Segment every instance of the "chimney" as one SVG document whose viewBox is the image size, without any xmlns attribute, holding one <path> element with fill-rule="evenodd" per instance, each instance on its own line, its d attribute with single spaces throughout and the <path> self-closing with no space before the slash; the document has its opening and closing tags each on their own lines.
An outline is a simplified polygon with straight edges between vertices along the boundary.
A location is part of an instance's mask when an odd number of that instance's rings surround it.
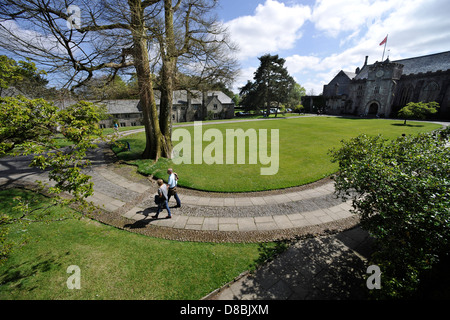
<svg viewBox="0 0 450 320">
<path fill-rule="evenodd" d="M 366 55 L 365 60 L 364 66 L 366 66 L 368 62 L 368 55 L 367 57 Z"/>
</svg>

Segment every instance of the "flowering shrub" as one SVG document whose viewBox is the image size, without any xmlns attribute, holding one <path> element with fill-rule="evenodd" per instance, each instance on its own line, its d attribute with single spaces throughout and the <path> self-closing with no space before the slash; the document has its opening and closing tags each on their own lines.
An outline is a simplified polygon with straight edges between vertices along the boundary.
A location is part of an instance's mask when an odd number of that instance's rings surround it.
<svg viewBox="0 0 450 320">
<path fill-rule="evenodd" d="M 361 135 L 349 141 L 342 141 L 342 148 L 330 150 L 332 161 L 339 163 L 340 171 L 336 178 L 336 192 L 345 199 L 352 198 L 353 212 L 359 215 L 362 227 L 377 239 L 377 247 L 371 261 L 380 267 L 383 273 L 382 290 L 373 291 L 378 298 L 407 298 L 414 294 L 420 282 L 420 277 L 424 270 L 430 269 L 445 255 L 450 252 L 450 148 L 448 144 L 448 129 L 431 133 L 412 136 L 405 136 L 389 141 L 380 136 L 373 137 Z"/>
</svg>

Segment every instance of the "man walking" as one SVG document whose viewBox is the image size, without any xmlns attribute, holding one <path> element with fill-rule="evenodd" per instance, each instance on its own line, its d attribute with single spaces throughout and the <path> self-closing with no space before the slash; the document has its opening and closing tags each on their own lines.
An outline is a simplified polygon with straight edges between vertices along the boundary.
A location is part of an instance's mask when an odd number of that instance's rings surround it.
<svg viewBox="0 0 450 320">
<path fill-rule="evenodd" d="M 169 174 L 168 183 L 169 190 L 168 195 L 168 199 L 169 201 L 172 195 L 174 196 L 177 203 L 176 208 L 182 207 L 181 206 L 181 202 L 177 193 L 176 187 L 177 185 L 177 179 L 174 172 L 172 168 L 169 168 L 167 172 Z"/>
<path fill-rule="evenodd" d="M 159 188 L 158 189 L 158 194 L 159 200 L 157 212 L 152 218 L 157 220 L 160 213 L 164 208 L 167 210 L 168 214 L 167 219 L 171 219 L 172 215 L 168 204 L 168 192 L 167 187 L 164 183 L 162 179 L 158 179 L 157 183 Z"/>
</svg>

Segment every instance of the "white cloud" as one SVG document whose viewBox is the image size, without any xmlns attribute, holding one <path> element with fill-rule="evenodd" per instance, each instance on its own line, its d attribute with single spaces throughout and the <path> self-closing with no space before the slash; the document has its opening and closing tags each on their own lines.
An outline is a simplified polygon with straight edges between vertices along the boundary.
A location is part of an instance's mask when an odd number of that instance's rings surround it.
<svg viewBox="0 0 450 320">
<path fill-rule="evenodd" d="M 389 34 L 387 49 L 384 59 L 389 55 L 391 60 L 406 58 L 450 50 L 450 20 L 447 15 L 450 10 L 450 2 L 446 0 L 410 0 L 375 1 L 319 0 L 315 6 L 312 16 L 316 29 L 328 36 L 340 37 L 341 47 L 345 46 L 345 49 L 337 48 L 333 54 L 323 56 L 319 54 L 303 55 L 293 55 L 286 58 L 288 69 L 308 91 L 313 88 L 316 93 L 322 92 L 323 84 L 329 83 L 340 70 L 355 72 L 356 67 L 363 67 L 365 56 L 369 56 L 369 64 L 382 60 L 383 46 L 378 46 L 387 34 Z"/>
<path fill-rule="evenodd" d="M 306 20 L 310 18 L 311 10 L 308 6 L 297 5 L 289 6 L 274 0 L 266 0 L 265 4 L 259 4 L 253 16 L 243 16 L 227 22 L 226 25 L 231 35 L 232 40 L 238 43 L 240 50 L 237 57 L 241 60 L 263 54 L 280 50 L 293 48 L 296 42 L 302 35 L 301 28 Z"/>
<path fill-rule="evenodd" d="M 0 43 L 3 43 L 7 47 L 20 52 L 29 52 L 35 51 L 48 52 L 55 55 L 63 54 L 65 51 L 61 44 L 54 35 L 46 35 L 29 29 L 25 29 L 18 25 L 17 22 L 10 20 L 5 20 L 0 22 Z"/>
<path fill-rule="evenodd" d="M 382 18 L 382 16 L 398 5 L 399 0 L 318 0 L 314 6 L 311 21 L 315 23 L 316 29 L 323 32 L 329 36 L 336 37 L 342 32 L 356 32 L 360 30 L 364 27 L 376 23 Z"/>
</svg>

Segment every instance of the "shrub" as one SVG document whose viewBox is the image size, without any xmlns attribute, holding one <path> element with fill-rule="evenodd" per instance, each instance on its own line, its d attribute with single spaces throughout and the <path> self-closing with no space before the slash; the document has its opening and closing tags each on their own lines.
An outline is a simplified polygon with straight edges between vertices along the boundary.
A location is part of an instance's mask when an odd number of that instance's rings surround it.
<svg viewBox="0 0 450 320">
<path fill-rule="evenodd" d="M 439 132 L 400 137 L 395 140 L 388 141 L 380 136 L 372 137 L 361 135 L 349 141 L 343 141 L 342 149 L 330 151 L 334 163 L 338 161 L 340 171 L 336 178 L 336 191 L 345 199 L 352 198 L 354 212 L 359 215 L 362 227 L 371 233 L 377 240 L 376 252 L 372 257 L 372 262 L 380 267 L 383 273 L 382 290 L 373 291 L 377 298 L 404 298 L 411 297 L 417 289 L 422 272 L 430 269 L 444 256 L 450 253 L 450 148 L 445 146 L 448 141 L 448 136 Z"/>
<path fill-rule="evenodd" d="M 406 125 L 407 119 L 418 119 L 422 120 L 427 118 L 427 116 L 432 115 L 437 113 L 439 108 L 439 104 L 435 102 L 431 102 L 427 103 L 419 102 L 418 103 L 410 102 L 403 108 L 397 113 L 399 117 L 405 120 L 404 124 Z"/>
</svg>

